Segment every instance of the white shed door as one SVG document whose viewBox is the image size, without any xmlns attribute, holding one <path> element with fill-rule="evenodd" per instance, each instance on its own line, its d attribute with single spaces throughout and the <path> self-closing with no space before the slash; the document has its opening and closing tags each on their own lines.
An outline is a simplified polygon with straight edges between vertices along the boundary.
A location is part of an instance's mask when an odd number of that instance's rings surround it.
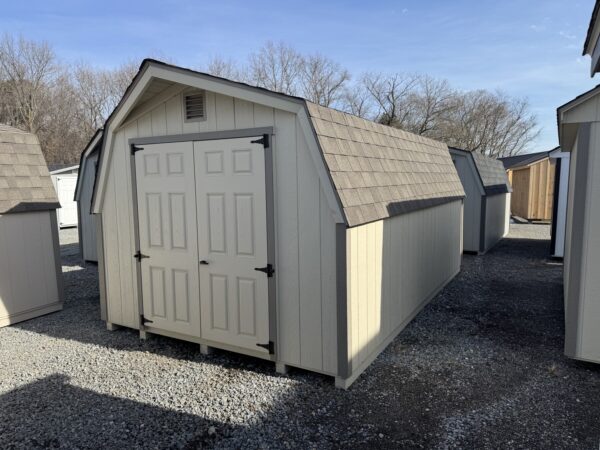
<svg viewBox="0 0 600 450">
<path fill-rule="evenodd" d="M 65 227 L 76 226 L 78 223 L 77 204 L 74 200 L 74 194 L 77 181 L 77 175 L 67 175 L 63 176 L 57 176 L 56 181 L 57 194 L 61 207 L 58 211 L 58 221 L 60 228 Z"/>
<path fill-rule="evenodd" d="M 266 208 L 265 165 L 263 145 L 250 143 L 255 137 L 194 142 L 198 223 L 198 231 L 202 317 L 202 338 L 266 353 L 269 351 L 256 344 L 267 344 L 269 340 L 268 305 L 268 275 L 255 269 L 267 267 L 267 231 Z"/>
<path fill-rule="evenodd" d="M 135 153 L 135 160 L 139 222 L 140 252 L 148 258 L 141 258 L 141 272 L 144 318 L 153 322 L 147 324 L 160 329 L 200 337 L 200 311 L 198 269 L 198 257 L 193 143 L 189 142 L 178 143 L 143 145 L 143 149 Z"/>
</svg>

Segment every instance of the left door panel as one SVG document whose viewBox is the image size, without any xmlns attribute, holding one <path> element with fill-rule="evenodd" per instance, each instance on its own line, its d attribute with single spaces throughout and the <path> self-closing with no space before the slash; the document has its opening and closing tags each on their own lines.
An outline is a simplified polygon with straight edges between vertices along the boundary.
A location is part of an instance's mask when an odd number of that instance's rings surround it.
<svg viewBox="0 0 600 450">
<path fill-rule="evenodd" d="M 152 327 L 200 338 L 200 313 L 197 232 L 193 142 L 177 143 L 142 145 L 143 149 L 135 152 L 135 162 L 140 243 L 141 261 L 141 273 L 144 317 Z"/>
</svg>

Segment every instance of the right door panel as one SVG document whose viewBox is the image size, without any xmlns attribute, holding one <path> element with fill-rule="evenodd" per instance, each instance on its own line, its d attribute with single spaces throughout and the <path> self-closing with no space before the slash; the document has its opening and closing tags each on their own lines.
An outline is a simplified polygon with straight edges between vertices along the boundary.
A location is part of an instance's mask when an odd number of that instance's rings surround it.
<svg viewBox="0 0 600 450">
<path fill-rule="evenodd" d="M 269 342 L 268 303 L 268 282 L 266 273 L 254 269 L 267 266 L 267 235 L 265 169 L 264 149 L 261 144 L 251 143 L 255 138 L 242 138 L 194 142 L 199 253 L 202 334 L 203 338 L 261 352 L 269 352 L 256 344 L 265 344 Z"/>
</svg>

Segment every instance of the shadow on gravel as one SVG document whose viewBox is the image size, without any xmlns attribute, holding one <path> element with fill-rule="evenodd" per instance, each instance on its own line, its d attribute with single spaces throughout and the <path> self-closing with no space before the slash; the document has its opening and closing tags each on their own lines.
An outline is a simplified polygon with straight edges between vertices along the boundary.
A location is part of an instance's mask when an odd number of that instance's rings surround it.
<svg viewBox="0 0 600 450">
<path fill-rule="evenodd" d="M 186 443 L 186 448 L 202 448 L 214 442 L 216 435 L 208 432 L 211 426 L 219 429 L 220 438 L 235 430 L 233 425 L 205 420 L 201 416 L 183 413 L 144 403 L 102 394 L 70 384 L 68 376 L 55 374 L 13 390 L 0 396 L 0 448 L 142 448 L 157 447 L 180 448 L 179 443 Z"/>
</svg>

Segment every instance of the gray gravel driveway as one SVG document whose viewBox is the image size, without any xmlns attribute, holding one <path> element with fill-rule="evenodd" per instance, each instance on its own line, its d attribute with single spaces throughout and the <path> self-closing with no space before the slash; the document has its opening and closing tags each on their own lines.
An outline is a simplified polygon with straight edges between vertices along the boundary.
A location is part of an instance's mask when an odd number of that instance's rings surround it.
<svg viewBox="0 0 600 450">
<path fill-rule="evenodd" d="M 537 225 L 512 225 L 510 237 L 483 257 L 464 256 L 462 273 L 421 312 L 347 392 L 336 390 L 330 378 L 294 369 L 287 377 L 275 374 L 273 364 L 223 351 L 202 357 L 196 345 L 157 336 L 142 342 L 134 330 L 107 331 L 99 316 L 96 266 L 82 267 L 75 253 L 76 231 L 64 230 L 63 262 L 67 299 L 64 311 L 0 329 L 0 448 L 341 448 L 598 448 L 600 440 L 600 366 L 573 361 L 563 357 L 562 265 L 547 259 L 549 227 Z"/>
</svg>

